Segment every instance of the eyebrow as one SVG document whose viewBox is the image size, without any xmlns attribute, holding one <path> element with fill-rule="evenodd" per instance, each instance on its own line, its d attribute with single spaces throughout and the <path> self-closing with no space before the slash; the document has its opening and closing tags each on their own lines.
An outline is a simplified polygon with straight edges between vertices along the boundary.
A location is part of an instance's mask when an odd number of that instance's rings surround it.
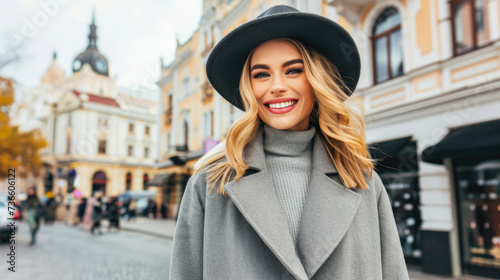
<svg viewBox="0 0 500 280">
<path fill-rule="evenodd" d="M 297 63 L 302 63 L 303 65 L 303 60 L 301 59 L 294 59 L 283 63 L 282 66 L 283 67 L 284 67 Z M 250 72 L 256 69 L 269 69 L 269 66 L 265 64 L 255 64 L 250 70 Z"/>
</svg>

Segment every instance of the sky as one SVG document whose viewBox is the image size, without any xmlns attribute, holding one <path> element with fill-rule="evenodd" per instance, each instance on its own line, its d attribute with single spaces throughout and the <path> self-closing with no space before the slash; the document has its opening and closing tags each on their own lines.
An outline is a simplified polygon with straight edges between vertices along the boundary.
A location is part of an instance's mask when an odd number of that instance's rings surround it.
<svg viewBox="0 0 500 280">
<path fill-rule="evenodd" d="M 182 43 L 188 40 L 197 28 L 201 17 L 203 0 L 35 0 L 0 0 L 0 58 L 16 49 L 21 58 L 14 63 L 0 69 L 0 75 L 14 79 L 18 90 L 35 87 L 40 84 L 43 75 L 51 63 L 54 51 L 56 51 L 58 64 L 68 77 L 72 74 L 72 64 L 75 57 L 86 49 L 92 16 L 92 10 L 95 10 L 95 23 L 97 27 L 97 46 L 100 52 L 107 57 L 112 74 L 116 76 L 117 86 L 130 88 L 140 85 L 150 88 L 154 86 L 146 80 L 153 75 L 159 77 L 160 57 L 167 64 L 173 60 L 175 55 L 176 37 Z"/>
</svg>

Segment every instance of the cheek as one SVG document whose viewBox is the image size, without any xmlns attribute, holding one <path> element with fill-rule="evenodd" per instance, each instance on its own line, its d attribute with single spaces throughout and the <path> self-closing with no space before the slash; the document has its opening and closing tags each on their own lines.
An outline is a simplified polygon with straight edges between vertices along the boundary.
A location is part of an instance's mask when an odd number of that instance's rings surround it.
<svg viewBox="0 0 500 280">
<path fill-rule="evenodd" d="M 256 97 L 257 101 L 260 101 L 265 92 L 262 84 L 255 83 L 251 83 L 251 87 L 255 97 Z"/>
</svg>

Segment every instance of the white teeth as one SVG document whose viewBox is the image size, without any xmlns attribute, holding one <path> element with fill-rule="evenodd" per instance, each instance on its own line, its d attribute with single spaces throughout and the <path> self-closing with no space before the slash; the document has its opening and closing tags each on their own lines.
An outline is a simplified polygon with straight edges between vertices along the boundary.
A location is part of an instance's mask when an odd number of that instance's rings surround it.
<svg viewBox="0 0 500 280">
<path fill-rule="evenodd" d="M 293 105 L 298 101 L 287 101 L 289 102 L 285 102 L 269 104 L 267 105 L 271 108 L 281 108 L 288 107 Z"/>
</svg>

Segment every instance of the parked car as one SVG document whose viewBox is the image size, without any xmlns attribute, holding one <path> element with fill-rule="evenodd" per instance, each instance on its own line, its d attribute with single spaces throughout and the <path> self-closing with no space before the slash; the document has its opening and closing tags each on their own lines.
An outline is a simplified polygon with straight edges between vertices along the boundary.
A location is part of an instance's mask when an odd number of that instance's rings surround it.
<svg viewBox="0 0 500 280">
<path fill-rule="evenodd" d="M 8 206 L 8 201 L 6 197 L 0 196 L 0 242 L 7 241 L 11 231 L 9 224 L 13 221 L 9 219 L 7 218 L 11 218 L 11 214 L 10 216 Z M 18 209 L 14 207 L 15 208 L 15 212 L 13 216 L 14 219 L 18 219 L 20 214 L 19 210 Z M 18 230 L 15 226 L 14 231 Z"/>
<path fill-rule="evenodd" d="M 152 191 L 144 190 L 140 191 L 127 191 L 123 193 L 118 196 L 118 200 L 123 204 L 122 208 L 119 212 L 123 215 L 124 215 L 128 212 L 126 210 L 131 200 L 136 200 L 136 215 L 138 215 L 142 214 L 147 207 L 148 205 L 148 200 L 150 199 L 154 199 L 156 195 L 156 192 Z"/>
</svg>

